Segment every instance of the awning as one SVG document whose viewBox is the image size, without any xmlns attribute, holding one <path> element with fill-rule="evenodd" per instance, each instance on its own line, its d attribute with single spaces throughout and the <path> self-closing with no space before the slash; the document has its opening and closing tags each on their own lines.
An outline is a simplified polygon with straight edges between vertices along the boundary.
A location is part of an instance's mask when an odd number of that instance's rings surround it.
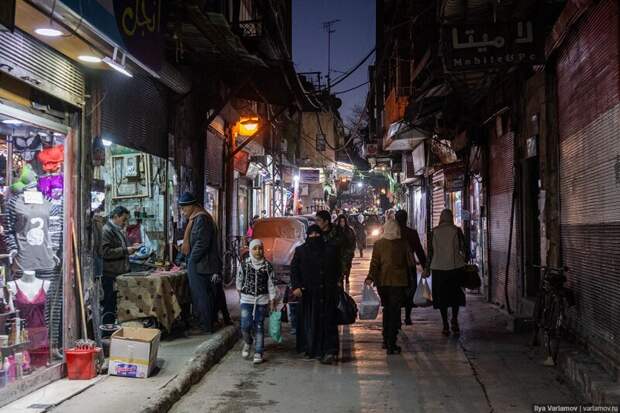
<svg viewBox="0 0 620 413">
<path fill-rule="evenodd" d="M 402 120 L 391 124 L 385 137 L 383 146 L 386 151 L 409 151 L 414 149 L 426 139 L 431 137 L 430 133 L 414 126 Z"/>
</svg>

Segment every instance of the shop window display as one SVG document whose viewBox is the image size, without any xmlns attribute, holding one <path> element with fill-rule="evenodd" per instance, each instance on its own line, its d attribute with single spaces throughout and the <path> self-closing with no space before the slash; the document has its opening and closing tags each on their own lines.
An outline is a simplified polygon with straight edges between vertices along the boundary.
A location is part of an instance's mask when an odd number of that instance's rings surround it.
<svg viewBox="0 0 620 413">
<path fill-rule="evenodd" d="M 64 154 L 65 136 L 58 132 L 42 129 L 16 120 L 0 117 L 0 177 L 1 215 L 0 258 L 2 258 L 0 270 L 0 387 L 4 387 L 47 367 L 62 361 L 63 271 L 62 267 L 64 247 Z"/>
</svg>

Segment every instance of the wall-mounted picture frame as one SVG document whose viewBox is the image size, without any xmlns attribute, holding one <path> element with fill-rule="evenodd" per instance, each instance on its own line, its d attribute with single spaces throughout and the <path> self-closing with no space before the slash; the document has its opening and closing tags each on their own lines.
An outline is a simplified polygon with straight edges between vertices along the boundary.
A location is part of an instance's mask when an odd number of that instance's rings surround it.
<svg viewBox="0 0 620 413">
<path fill-rule="evenodd" d="M 112 199 L 143 198 L 151 196 L 150 159 L 147 154 L 137 153 L 130 153 L 132 154 L 113 155 L 111 160 L 112 162 Z"/>
</svg>

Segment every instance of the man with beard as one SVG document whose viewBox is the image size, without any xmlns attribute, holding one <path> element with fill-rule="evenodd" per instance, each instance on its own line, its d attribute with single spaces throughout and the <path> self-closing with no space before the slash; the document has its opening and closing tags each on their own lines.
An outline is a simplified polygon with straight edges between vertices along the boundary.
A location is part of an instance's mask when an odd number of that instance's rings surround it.
<svg viewBox="0 0 620 413">
<path fill-rule="evenodd" d="M 340 267 L 339 271 L 342 278 L 344 275 L 344 270 L 349 262 L 345 252 L 345 241 L 337 227 L 336 222 L 332 223 L 330 213 L 325 210 L 316 212 L 316 223 L 320 229 L 322 239 L 326 242 L 329 249 L 334 250 Z M 342 286 L 343 279 L 339 279 L 338 282 Z"/>
<path fill-rule="evenodd" d="M 341 268 L 337 254 L 337 249 L 333 248 L 323 239 L 321 228 L 317 225 L 313 225 L 308 228 L 306 243 L 296 249 L 292 262 L 291 269 L 293 295 L 301 299 L 301 307 L 298 314 L 297 339 L 297 352 L 304 352 L 307 358 L 317 358 L 324 364 L 331 364 L 336 361 L 339 349 L 339 343 L 337 319 L 337 311 L 339 284 L 341 277 Z"/>
</svg>

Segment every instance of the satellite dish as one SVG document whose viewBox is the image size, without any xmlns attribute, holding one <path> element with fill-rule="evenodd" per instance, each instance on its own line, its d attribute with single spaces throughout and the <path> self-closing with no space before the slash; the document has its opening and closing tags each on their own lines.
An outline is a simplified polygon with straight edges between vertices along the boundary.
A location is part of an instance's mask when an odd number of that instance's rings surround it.
<svg viewBox="0 0 620 413">
<path fill-rule="evenodd" d="M 338 109 L 342 106 L 342 100 L 339 98 L 335 97 L 333 100 L 335 108 Z"/>
</svg>

